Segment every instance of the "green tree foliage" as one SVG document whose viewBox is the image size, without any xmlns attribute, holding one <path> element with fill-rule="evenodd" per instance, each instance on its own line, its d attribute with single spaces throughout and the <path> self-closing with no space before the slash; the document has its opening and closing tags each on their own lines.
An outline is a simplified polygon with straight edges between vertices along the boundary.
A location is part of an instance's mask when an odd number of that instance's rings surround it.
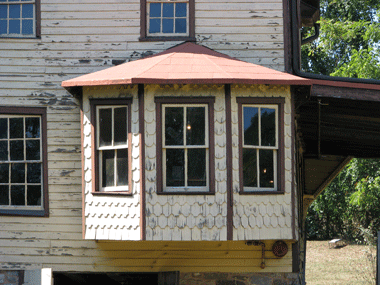
<svg viewBox="0 0 380 285">
<path fill-rule="evenodd" d="M 336 237 L 340 237 L 359 242 L 365 241 L 367 232 L 369 232 L 372 236 L 376 236 L 376 232 L 380 229 L 380 160 L 376 159 L 353 159 L 345 168 L 313 203 L 309 209 L 307 220 L 308 230 L 308 238 L 313 239 L 330 239 Z"/>
<path fill-rule="evenodd" d="M 380 1 L 376 0 L 321 0 L 320 36 L 316 41 L 302 46 L 301 51 L 301 60 L 303 71 L 319 74 L 344 77 L 374 79 L 380 79 Z M 302 29 L 302 37 L 305 38 L 314 33 L 313 29 L 307 28 Z"/>
</svg>

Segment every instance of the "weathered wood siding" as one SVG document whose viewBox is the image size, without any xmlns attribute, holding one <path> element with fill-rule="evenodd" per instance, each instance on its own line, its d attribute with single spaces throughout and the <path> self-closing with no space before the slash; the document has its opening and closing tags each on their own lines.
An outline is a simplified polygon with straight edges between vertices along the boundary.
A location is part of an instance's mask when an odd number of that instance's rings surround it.
<svg viewBox="0 0 380 285">
<path fill-rule="evenodd" d="M 292 207 L 295 207 L 292 201 L 292 184 L 294 177 L 292 177 L 292 149 L 291 100 L 290 88 L 285 86 L 251 85 L 236 85 L 231 88 L 232 118 L 232 135 L 233 157 L 233 187 L 234 211 L 233 215 L 234 231 L 234 240 L 248 240 L 269 239 L 273 238 L 282 239 L 290 239 L 294 238 L 292 228 L 293 224 L 292 215 Z M 285 97 L 284 114 L 284 120 L 281 127 L 284 128 L 285 158 L 285 194 L 256 195 L 239 195 L 239 138 L 240 132 L 238 124 L 238 105 L 236 101 L 236 97 Z"/>
<path fill-rule="evenodd" d="M 229 243 L 223 243 L 220 247 L 215 244 L 215 258 L 204 251 L 208 246 L 200 245 L 196 249 L 193 244 L 183 249 L 167 250 L 175 244 L 163 243 L 148 244 L 82 241 L 82 194 L 80 124 L 79 102 L 60 86 L 61 81 L 112 66 L 112 60 L 132 60 L 147 54 L 159 52 L 179 42 L 139 42 L 140 7 L 139 1 L 121 0 L 100 1 L 96 0 L 41 0 L 41 39 L 10 39 L 0 38 L 0 104 L 4 106 L 43 106 L 47 108 L 47 126 L 50 218 L 16 217 L 0 217 L 0 269 L 29 269 L 51 267 L 57 271 L 157 271 L 161 270 L 202 271 L 261 271 L 257 261 L 259 253 L 243 258 L 235 251 L 235 258 L 228 259 Z M 243 60 L 264 65 L 279 70 L 283 70 L 282 0 L 258 0 L 249 2 L 220 0 L 208 1 L 196 1 L 196 11 L 195 32 L 198 43 Z M 291 271 L 291 252 L 285 258 L 272 261 L 264 271 Z M 165 265 L 168 260 L 165 256 L 168 251 L 183 260 L 175 265 Z M 138 263 L 118 264 L 127 261 L 132 250 Z M 89 186 L 90 173 L 88 168 L 83 178 Z M 94 214 L 90 205 L 85 210 L 89 218 Z M 99 237 L 102 233 L 89 230 L 87 234 Z M 105 226 L 98 221 L 90 229 Z M 84 120 L 84 129 L 88 133 L 88 121 Z M 156 258 L 147 258 L 154 252 L 160 256 Z M 140 246 L 147 246 L 142 256 Z M 119 238 L 122 233 L 117 231 L 113 236 Z M 193 259 L 186 260 L 186 253 L 191 255 Z M 222 258 L 225 262 L 219 263 L 218 258 Z M 219 173 L 223 177 L 224 169 Z M 223 228 L 220 234 L 225 235 Z M 131 95 L 136 96 L 131 89 Z"/>
<path fill-rule="evenodd" d="M 141 169 L 139 124 L 139 108 L 137 94 L 137 86 L 115 87 L 111 86 L 109 87 L 85 87 L 83 93 L 83 130 L 84 184 L 84 209 L 85 239 L 136 240 L 140 240 L 141 227 L 140 222 L 141 202 L 140 204 L 141 182 L 140 175 Z M 124 98 L 132 98 L 131 108 L 128 112 L 128 116 L 131 116 L 131 129 L 130 131 L 132 140 L 130 143 L 132 158 L 131 170 L 130 173 L 132 177 L 132 196 L 108 195 L 96 196 L 92 194 L 94 181 L 92 151 L 91 151 L 93 135 L 91 132 L 91 124 L 90 99 L 109 98 Z"/>
</svg>

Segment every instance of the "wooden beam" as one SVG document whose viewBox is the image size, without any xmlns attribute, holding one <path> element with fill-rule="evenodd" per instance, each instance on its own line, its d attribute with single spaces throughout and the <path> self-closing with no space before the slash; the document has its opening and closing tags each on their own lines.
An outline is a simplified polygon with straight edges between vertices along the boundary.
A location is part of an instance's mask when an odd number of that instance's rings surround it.
<svg viewBox="0 0 380 285">
<path fill-rule="evenodd" d="M 370 89 L 359 88 L 360 84 L 358 84 L 358 87 L 345 87 L 339 86 L 317 85 L 313 85 L 311 93 L 311 97 L 330 97 L 343 99 L 347 99 L 367 101 L 375 101 L 380 102 L 380 90 Z"/>
</svg>

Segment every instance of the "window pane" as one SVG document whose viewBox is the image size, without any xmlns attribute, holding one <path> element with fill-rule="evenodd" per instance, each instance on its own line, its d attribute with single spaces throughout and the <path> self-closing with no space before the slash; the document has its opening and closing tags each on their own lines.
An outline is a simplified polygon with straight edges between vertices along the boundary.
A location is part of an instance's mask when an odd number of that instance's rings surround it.
<svg viewBox="0 0 380 285">
<path fill-rule="evenodd" d="M 0 19 L 7 19 L 8 7 L 7 5 L 0 5 Z"/>
<path fill-rule="evenodd" d="M 0 139 L 7 139 L 8 135 L 8 130 L 7 119 L 5 118 L 0 118 Z"/>
<path fill-rule="evenodd" d="M 25 183 L 25 164 L 23 163 L 12 163 L 11 166 L 11 183 Z"/>
<path fill-rule="evenodd" d="M 28 163 L 27 166 L 27 183 L 41 183 L 41 164 L 39 163 Z"/>
<path fill-rule="evenodd" d="M 128 185 L 128 149 L 118 149 L 117 152 L 117 186 L 123 186 Z"/>
<path fill-rule="evenodd" d="M 21 185 L 12 185 L 11 188 L 11 205 L 25 205 L 25 186 Z"/>
<path fill-rule="evenodd" d="M 99 109 L 99 146 L 111 146 L 112 144 L 112 111 L 111 107 L 106 109 Z"/>
<path fill-rule="evenodd" d="M 10 144 L 10 159 L 13 160 L 24 160 L 24 143 L 22 140 L 19 140 L 15 141 L 11 141 Z"/>
<path fill-rule="evenodd" d="M 0 164 L 0 183 L 8 183 L 9 181 L 9 164 Z"/>
<path fill-rule="evenodd" d="M 7 20 L 0 20 L 0 34 L 7 34 L 7 29 L 8 25 Z M 1 5 L 0 7 L 1 9 Z"/>
<path fill-rule="evenodd" d="M 6 141 L 0 141 L 0 161 L 8 161 L 8 142 Z"/>
<path fill-rule="evenodd" d="M 35 118 L 29 117 L 30 118 L 25 118 L 25 137 L 28 138 L 39 138 L 40 136 L 40 120 L 39 118 Z"/>
<path fill-rule="evenodd" d="M 121 108 L 115 108 L 114 111 L 114 144 L 117 145 L 126 144 L 127 140 L 127 110 L 126 106 Z"/>
<path fill-rule="evenodd" d="M 0 185 L 0 205 L 9 205 L 9 186 L 5 185 Z"/>
<path fill-rule="evenodd" d="M 243 129 L 244 127 L 244 145 L 256 145 L 256 147 L 259 143 L 258 132 L 258 108 L 254 107 L 243 107 L 243 112 L 244 124 Z"/>
<path fill-rule="evenodd" d="M 40 160 L 40 141 L 38 140 L 27 140 L 26 143 L 26 160 Z"/>
<path fill-rule="evenodd" d="M 10 5 L 9 8 L 9 18 L 14 19 L 20 18 L 20 6 L 22 5 L 17 4 L 15 5 Z"/>
<path fill-rule="evenodd" d="M 24 131 L 23 124 L 23 118 L 11 118 L 9 119 L 10 123 L 10 138 L 23 138 L 23 129 Z"/>
<path fill-rule="evenodd" d="M 176 19 L 175 22 L 175 33 L 186 33 L 186 19 Z"/>
<path fill-rule="evenodd" d="M 246 187 L 256 187 L 258 186 L 257 179 L 257 153 L 256 149 L 243 149 L 243 185 Z"/>
<path fill-rule="evenodd" d="M 174 4 L 172 3 L 163 3 L 163 17 L 174 17 Z"/>
<path fill-rule="evenodd" d="M 22 7 L 22 18 L 33 18 L 33 6 L 35 5 L 31 4 L 23 4 Z"/>
<path fill-rule="evenodd" d="M 163 19 L 162 22 L 163 27 L 162 30 L 163 33 L 173 33 L 174 31 L 174 24 L 173 19 Z"/>
<path fill-rule="evenodd" d="M 259 150 L 260 160 L 259 158 L 260 166 L 260 187 L 270 188 L 274 188 L 274 175 L 273 150 Z"/>
<path fill-rule="evenodd" d="M 188 163 L 188 186 L 206 186 L 206 149 L 188 149 L 187 153 Z"/>
<path fill-rule="evenodd" d="M 9 33 L 12 34 L 20 34 L 20 20 L 10 20 L 9 23 Z"/>
<path fill-rule="evenodd" d="M 41 186 L 39 185 L 29 185 L 27 188 L 27 205 L 32 206 L 40 206 L 41 204 L 41 197 L 42 195 L 41 190 Z"/>
<path fill-rule="evenodd" d="M 186 141 L 187 145 L 205 145 L 205 108 L 203 107 L 187 107 L 186 130 Z"/>
<path fill-rule="evenodd" d="M 105 151 L 102 151 L 102 187 L 105 187 L 114 186 L 114 161 L 115 151 L 113 150 L 109 150 Z"/>
<path fill-rule="evenodd" d="M 186 17 L 187 15 L 187 3 L 177 3 L 176 5 L 176 9 L 175 16 L 178 17 Z"/>
<path fill-rule="evenodd" d="M 264 146 L 276 146 L 276 134 L 275 109 L 266 108 L 262 108 L 261 111 L 261 145 Z"/>
<path fill-rule="evenodd" d="M 22 20 L 22 34 L 27 35 L 33 34 L 33 20 Z"/>
<path fill-rule="evenodd" d="M 161 3 L 150 3 L 150 17 L 161 17 Z"/>
<path fill-rule="evenodd" d="M 184 165 L 184 150 L 182 149 L 166 149 L 166 186 L 185 186 L 184 179 L 185 168 Z"/>
<path fill-rule="evenodd" d="M 183 124 L 184 108 L 180 107 L 166 107 L 165 110 L 165 145 L 183 145 Z"/>
<path fill-rule="evenodd" d="M 159 19 L 150 19 L 149 29 L 149 33 L 160 33 L 161 29 L 161 20 Z"/>
</svg>

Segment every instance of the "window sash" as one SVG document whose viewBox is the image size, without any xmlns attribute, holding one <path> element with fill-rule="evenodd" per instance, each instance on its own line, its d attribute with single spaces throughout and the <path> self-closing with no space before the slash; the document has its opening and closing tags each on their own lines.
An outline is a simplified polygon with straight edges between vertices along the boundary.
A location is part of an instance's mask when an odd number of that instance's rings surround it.
<svg viewBox="0 0 380 285">
<path fill-rule="evenodd" d="M 130 154 L 131 153 L 127 152 L 127 169 L 125 174 L 118 173 L 118 150 L 129 150 L 129 141 L 130 139 L 128 135 L 129 129 L 129 109 L 128 105 L 96 105 L 96 145 L 98 160 L 98 182 L 100 192 L 106 192 L 129 191 L 129 184 L 127 181 L 126 185 L 118 185 L 120 175 L 126 175 L 126 179 L 128 182 L 129 172 L 129 164 Z M 100 146 L 101 127 L 100 118 L 101 120 L 100 110 L 111 109 L 111 145 Z M 115 122 L 115 110 L 120 108 L 126 108 L 125 129 L 126 133 L 125 136 L 125 143 L 119 144 L 115 144 L 115 126 L 117 122 Z M 104 171 L 106 166 L 103 163 L 103 156 L 106 151 L 111 151 L 114 150 L 113 165 L 113 186 L 103 186 Z"/>
<path fill-rule="evenodd" d="M 146 4 L 147 5 L 146 12 L 146 32 L 147 36 L 158 37 L 166 37 L 170 36 L 179 37 L 185 37 L 189 36 L 189 1 L 173 1 L 169 2 L 161 1 L 147 1 Z M 176 23 L 175 19 L 186 19 L 186 32 L 184 33 L 176 33 L 175 30 Z M 173 17 L 164 17 L 163 15 L 163 11 L 164 3 L 173 3 L 174 5 L 174 12 Z M 186 17 L 176 17 L 175 13 L 176 9 L 176 4 L 179 3 L 186 3 Z M 153 3 L 160 3 L 161 5 L 161 13 L 159 17 L 150 17 L 151 13 L 150 11 L 152 2 Z M 164 33 L 163 30 L 163 20 L 166 19 L 173 19 L 173 32 L 171 33 Z M 159 19 L 160 21 L 160 32 L 152 33 L 150 31 L 150 20 L 153 19 Z"/>
<path fill-rule="evenodd" d="M 32 38 L 36 37 L 37 33 L 37 22 L 36 20 L 37 16 L 37 12 L 36 1 L 11 1 L 7 0 L 4 2 L 0 2 L 0 8 L 6 6 L 7 6 L 7 16 L 4 18 L 0 18 L 0 22 L 6 22 L 7 27 L 6 32 L 0 30 L 0 37 L 19 37 Z M 10 6 L 20 5 L 20 12 L 19 17 L 15 18 L 11 18 L 10 13 Z M 28 4 L 32 4 L 33 6 L 32 17 L 23 17 L 23 7 Z M 12 33 L 10 30 L 11 26 L 11 22 L 19 21 L 19 33 Z M 28 29 L 28 26 L 23 27 L 23 21 L 32 21 L 32 28 L 31 26 L 32 33 L 25 33 L 25 30 L 22 29 Z"/>
<path fill-rule="evenodd" d="M 7 131 L 6 138 L 1 138 L 0 142 L 7 142 L 7 159 L 3 160 L 0 160 L 0 166 L 7 165 L 8 171 L 8 175 L 7 182 L 0 182 L 1 188 L 8 187 L 8 205 L 4 204 L 0 205 L 0 209 L 5 210 L 43 210 L 44 206 L 44 172 L 43 157 L 42 134 L 42 117 L 37 115 L 18 115 L 0 115 L 0 119 L 6 119 L 6 127 Z M 26 118 L 38 118 L 38 128 L 39 132 L 38 137 L 32 138 L 34 137 L 28 138 L 26 134 Z M 27 141 L 39 141 L 39 159 L 27 159 Z M 23 159 L 11 159 L 11 142 L 16 141 L 23 141 Z M 14 205 L 12 199 L 12 186 L 19 186 L 24 187 L 23 191 L 24 201 L 23 205 Z M 22 137 L 11 138 L 11 119 L 22 119 Z M 28 191 L 34 186 L 38 186 L 40 189 L 38 196 L 40 198 L 39 205 L 28 205 Z M 39 182 L 28 182 L 28 178 L 30 178 L 28 171 L 28 164 L 36 164 L 40 165 L 39 174 Z M 16 165 L 21 165 L 24 170 L 23 176 L 23 181 L 16 182 L 12 182 L 12 171 L 18 171 L 11 168 Z"/>
<path fill-rule="evenodd" d="M 245 192 L 266 191 L 277 191 L 279 186 L 278 183 L 278 164 L 279 136 L 278 138 L 279 130 L 279 108 L 278 104 L 241 104 L 241 133 L 242 140 L 241 153 L 242 151 L 241 158 L 243 161 L 243 156 L 244 150 L 252 150 L 256 152 L 256 164 L 255 168 L 257 183 L 256 181 L 257 186 L 254 187 L 245 185 L 244 177 L 244 169 L 240 169 L 243 173 L 241 176 L 242 181 L 241 184 Z M 275 110 L 275 116 L 274 120 L 275 126 L 275 146 L 269 146 L 263 145 L 262 138 L 262 109 L 271 109 Z M 261 167 L 260 150 L 269 150 L 273 151 L 273 187 L 268 187 L 262 186 L 261 175 Z M 247 126 L 245 126 L 245 108 L 257 108 L 258 110 L 257 134 L 258 138 L 257 143 L 249 144 L 246 143 L 245 135 L 245 130 Z M 242 160 L 242 166 L 244 163 Z"/>
<path fill-rule="evenodd" d="M 163 192 L 184 192 L 188 191 L 201 192 L 207 192 L 210 186 L 209 183 L 209 179 L 210 175 L 209 170 L 210 167 L 209 162 L 209 118 L 208 109 L 209 109 L 207 104 L 162 104 L 162 157 L 163 167 L 162 165 L 163 173 Z M 204 131 L 204 139 L 205 141 L 203 145 L 188 145 L 187 142 L 187 136 L 186 138 L 188 124 L 185 119 L 187 118 L 187 110 L 192 107 L 200 107 L 204 108 L 204 120 L 205 124 Z M 171 150 L 169 149 L 175 150 L 176 149 L 184 151 L 184 186 L 167 186 L 167 175 L 168 167 L 166 163 L 167 159 L 167 150 Z M 166 108 L 172 108 L 170 107 L 183 108 L 182 133 L 182 144 L 176 145 L 166 145 Z M 189 169 L 188 152 L 193 149 L 205 149 L 205 176 L 206 186 L 189 186 Z"/>
</svg>

